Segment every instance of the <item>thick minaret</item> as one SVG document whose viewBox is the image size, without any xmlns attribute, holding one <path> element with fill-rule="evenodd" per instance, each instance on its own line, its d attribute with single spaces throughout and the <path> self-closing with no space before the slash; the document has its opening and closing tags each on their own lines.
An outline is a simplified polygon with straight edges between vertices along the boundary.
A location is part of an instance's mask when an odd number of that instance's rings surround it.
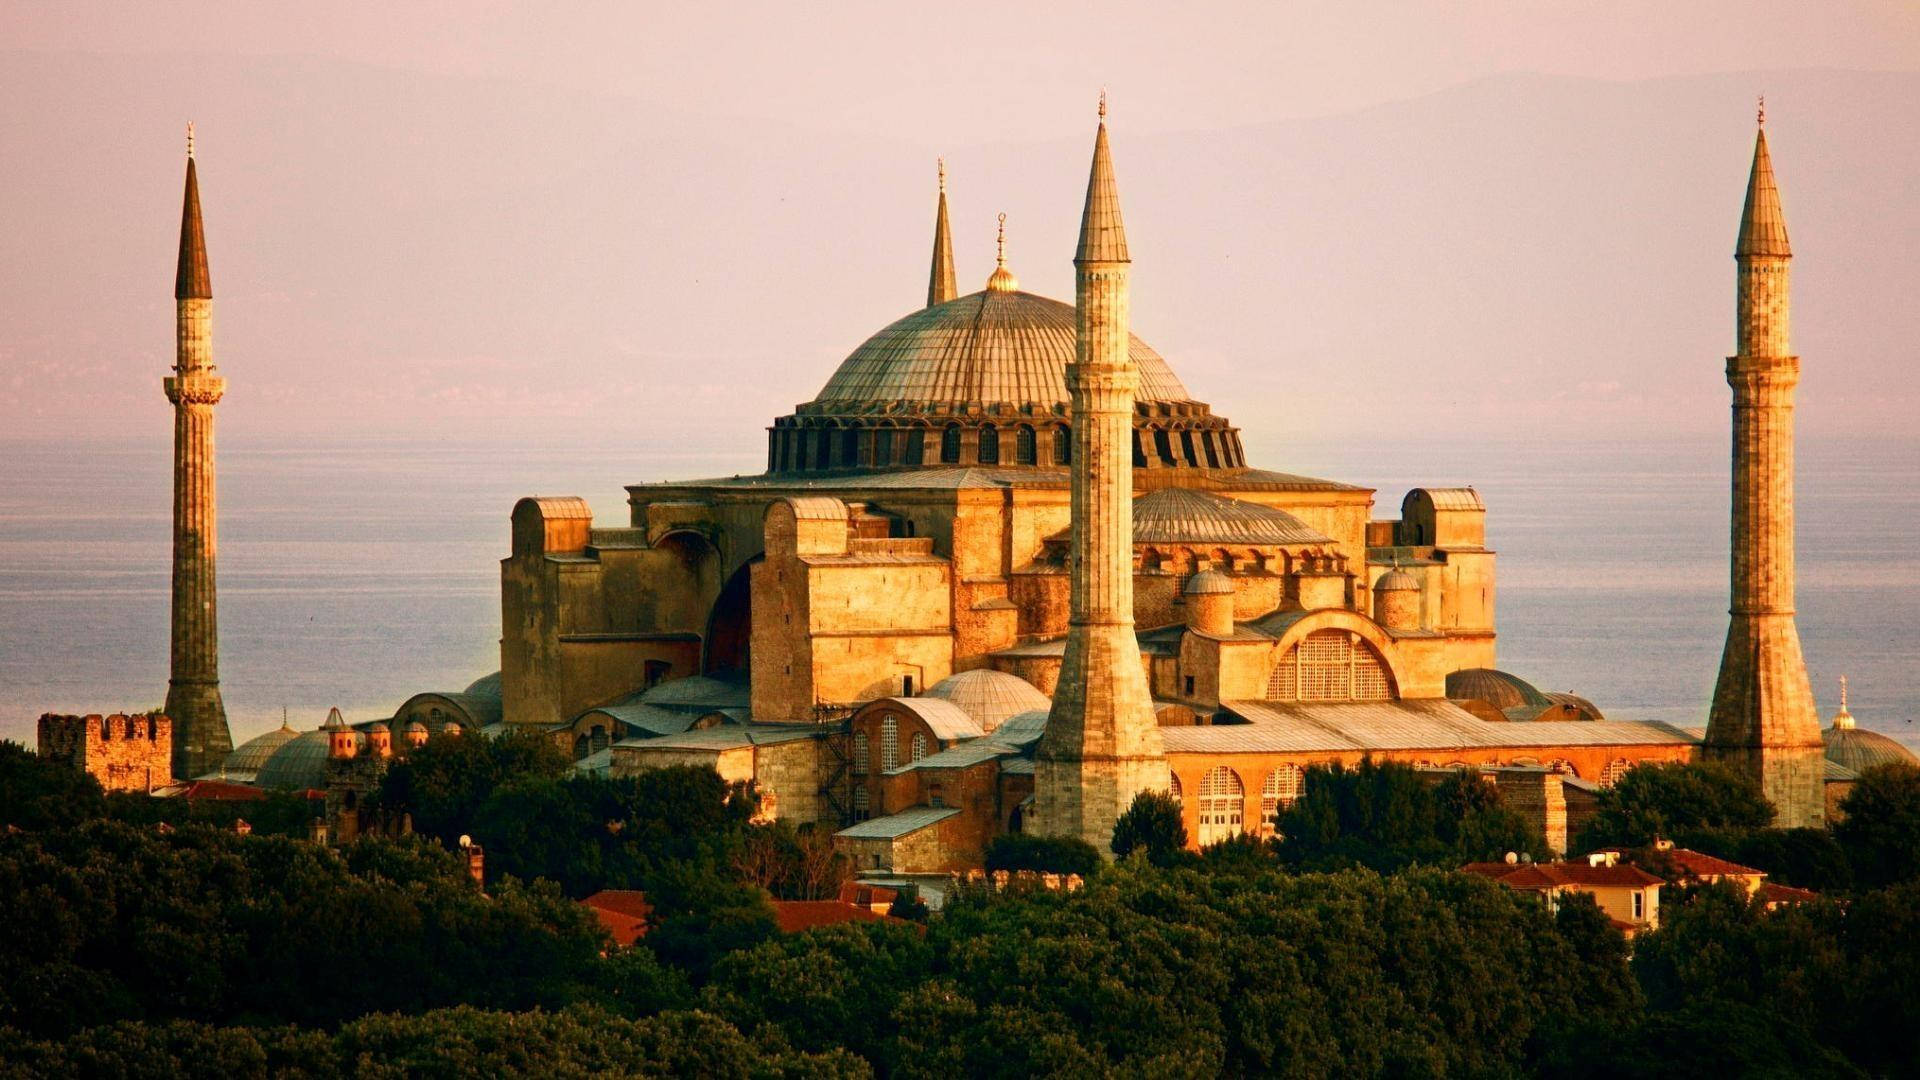
<svg viewBox="0 0 1920 1080">
<path fill-rule="evenodd" d="M 1046 729 L 1037 750 L 1034 828 L 1038 834 L 1079 837 L 1107 853 L 1116 820 L 1140 791 L 1168 789 L 1169 772 L 1133 625 L 1131 436 L 1138 372 L 1129 355 L 1129 258 L 1109 152 L 1103 97 L 1076 261 L 1077 356 L 1065 373 L 1071 400 L 1070 624 L 1061 671 Z"/>
<path fill-rule="evenodd" d="M 1795 621 L 1794 476 L 1793 406 L 1800 361 L 1789 349 L 1789 245 L 1763 127 L 1758 134 L 1737 247 L 1737 354 L 1728 359 L 1726 371 L 1732 390 L 1731 602 L 1729 629 L 1703 749 L 1706 756 L 1727 761 L 1756 779 L 1777 810 L 1777 826 L 1819 826 L 1824 819 L 1822 736 Z"/>
<path fill-rule="evenodd" d="M 931 307 L 957 298 L 957 290 L 949 223 L 944 160 L 938 160 L 938 198 L 935 235 L 932 254 L 927 306 Z"/>
<path fill-rule="evenodd" d="M 233 747 L 219 688 L 215 574 L 217 546 L 213 407 L 222 397 L 225 385 L 213 363 L 211 341 L 211 291 L 193 149 L 192 128 L 189 124 L 184 202 L 176 280 L 177 342 L 175 374 L 162 381 L 167 398 L 175 407 L 171 669 L 165 712 L 173 721 L 174 776 L 191 779 L 217 769 Z"/>
</svg>

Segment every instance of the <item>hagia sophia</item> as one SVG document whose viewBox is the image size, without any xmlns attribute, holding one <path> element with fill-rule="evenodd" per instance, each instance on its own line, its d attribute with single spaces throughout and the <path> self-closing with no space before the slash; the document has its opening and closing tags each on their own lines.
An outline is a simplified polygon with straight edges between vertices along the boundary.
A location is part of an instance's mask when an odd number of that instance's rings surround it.
<svg viewBox="0 0 1920 1080">
<path fill-rule="evenodd" d="M 1799 363 L 1787 347 L 1789 246 L 1763 127 L 1757 139 L 1737 244 L 1738 351 L 1726 363 L 1735 398 L 1732 600 L 1727 648 L 1706 729 L 1611 718 L 1582 696 L 1545 692 L 1497 667 L 1496 569 L 1483 498 L 1471 487 L 1415 487 L 1383 513 L 1373 489 L 1250 464 L 1236 425 L 1189 392 L 1167 359 L 1130 331 L 1129 251 L 1103 101 L 1082 212 L 1073 303 L 1024 292 L 1003 248 L 981 290 L 960 294 L 942 169 L 925 302 L 858 344 L 811 399 L 769 423 L 763 474 L 629 485 L 625 521 L 597 523 L 581 497 L 528 496 L 511 509 L 511 544 L 501 563 L 500 669 L 462 689 L 416 693 L 386 719 L 301 733 L 287 726 L 232 749 L 219 703 L 213 622 L 211 414 L 225 383 L 214 374 L 203 311 L 212 303 L 191 160 L 180 257 L 181 363 L 167 387 L 177 404 L 176 585 L 172 773 L 296 790 L 337 787 L 434 736 L 535 730 L 571 750 L 580 769 L 622 775 L 667 765 L 705 765 L 756 790 L 763 815 L 829 828 L 859 869 L 907 874 L 974 869 L 990 839 L 1008 831 L 1079 837 L 1105 851 L 1115 818 L 1143 790 L 1176 795 L 1196 847 L 1242 833 L 1268 834 L 1310 765 L 1371 759 L 1482 772 L 1561 849 L 1598 792 L 1637 764 L 1721 757 L 1758 778 L 1785 825 L 1820 824 L 1860 768 L 1910 753 L 1841 715 L 1821 733 L 1793 621 L 1792 393 Z"/>
</svg>

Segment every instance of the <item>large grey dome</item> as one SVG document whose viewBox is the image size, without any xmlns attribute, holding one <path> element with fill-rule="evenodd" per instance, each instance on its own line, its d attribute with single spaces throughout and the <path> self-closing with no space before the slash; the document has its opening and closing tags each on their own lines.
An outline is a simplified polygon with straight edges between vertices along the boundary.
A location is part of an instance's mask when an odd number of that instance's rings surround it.
<svg viewBox="0 0 1920 1080">
<path fill-rule="evenodd" d="M 946 700 L 966 713 L 986 732 L 991 733 L 1012 716 L 1028 711 L 1049 709 L 1051 700 L 1031 684 L 1012 674 L 991 669 L 980 668 L 957 673 L 927 689 L 923 697 Z"/>
<path fill-rule="evenodd" d="M 298 737 L 299 733 L 283 722 L 281 727 L 248 740 L 230 752 L 223 761 L 220 772 L 228 778 L 253 779 L 275 752 Z"/>
<path fill-rule="evenodd" d="M 260 769 L 255 780 L 257 786 L 278 790 L 296 791 L 324 787 L 332 732 L 323 729 L 302 733 L 279 748 L 268 758 Z M 366 736 L 355 731 L 356 742 L 364 749 Z"/>
</svg>

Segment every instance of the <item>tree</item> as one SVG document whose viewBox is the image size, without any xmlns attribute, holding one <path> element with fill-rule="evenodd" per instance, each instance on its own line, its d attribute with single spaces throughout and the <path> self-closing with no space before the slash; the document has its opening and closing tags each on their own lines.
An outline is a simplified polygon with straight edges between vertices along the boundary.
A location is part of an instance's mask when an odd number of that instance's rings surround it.
<svg viewBox="0 0 1920 1080">
<path fill-rule="evenodd" d="M 1338 764 L 1307 769 L 1302 796 L 1280 814 L 1275 827 L 1281 838 L 1276 850 L 1282 863 L 1299 869 L 1330 870 L 1359 866 L 1389 872 L 1413 865 L 1451 865 L 1517 851 L 1544 857 L 1547 851 L 1543 833 L 1502 803 L 1496 787 L 1464 769 L 1434 782 L 1406 764 L 1367 760 L 1351 770 Z"/>
<path fill-rule="evenodd" d="M 1169 793 L 1142 790 L 1116 822 L 1110 846 L 1115 855 L 1124 859 L 1137 850 L 1143 851 L 1147 860 L 1157 866 L 1170 866 L 1185 849 L 1188 838 L 1180 801 Z"/>
<path fill-rule="evenodd" d="M 1027 871 L 1091 877 L 1104 865 L 1101 855 L 1092 845 L 1076 837 L 1052 837 L 1018 833 L 1009 833 L 992 838 L 985 852 L 985 868 L 989 871 Z"/>
<path fill-rule="evenodd" d="M 476 734 L 437 735 L 389 767 L 371 804 L 379 809 L 412 815 L 415 830 L 450 844 L 460 835 L 473 832 L 473 817 L 483 802 L 502 785 L 517 779 L 556 778 L 567 774 L 572 764 L 568 758 L 543 732 L 513 730 L 493 739 Z"/>
<path fill-rule="evenodd" d="M 1581 831 L 1574 844 L 1576 850 L 1587 851 L 1603 847 L 1640 847 L 1693 830 L 1749 830 L 1769 827 L 1775 812 L 1753 780 L 1718 761 L 1697 762 L 1646 764 L 1630 769 L 1611 787 L 1600 791 L 1596 815 Z"/>
<path fill-rule="evenodd" d="M 104 816 L 106 807 L 103 789 L 93 776 L 70 765 L 42 758 L 27 747 L 9 740 L 0 740 L 0 825 L 29 829 L 39 829 L 70 825 Z"/>
<path fill-rule="evenodd" d="M 1833 826 L 1833 836 L 1846 853 L 1859 885 L 1870 888 L 1886 886 L 1920 878 L 1920 766 L 1907 763 L 1894 763 L 1871 768 L 1863 773 L 1840 807 L 1845 816 Z"/>
</svg>

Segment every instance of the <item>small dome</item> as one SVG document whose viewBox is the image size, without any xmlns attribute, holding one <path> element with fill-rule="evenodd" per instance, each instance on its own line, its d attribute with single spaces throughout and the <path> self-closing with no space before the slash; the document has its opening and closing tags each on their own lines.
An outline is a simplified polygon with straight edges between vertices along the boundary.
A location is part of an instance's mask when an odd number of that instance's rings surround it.
<svg viewBox="0 0 1920 1080">
<path fill-rule="evenodd" d="M 407 733 L 425 733 L 429 731 L 428 726 L 417 718 L 409 722 L 406 729 Z"/>
<path fill-rule="evenodd" d="M 1230 578 L 1224 574 L 1209 570 L 1196 573 L 1189 577 L 1182 589 L 1184 595 L 1192 596 L 1207 595 L 1231 595 L 1235 590 Z"/>
<path fill-rule="evenodd" d="M 1895 763 L 1920 764 L 1914 752 L 1896 740 L 1883 734 L 1854 726 L 1837 724 L 1823 732 L 1826 758 L 1857 773 L 1876 766 Z"/>
<path fill-rule="evenodd" d="M 1552 701 L 1531 684 L 1515 675 L 1500 670 L 1488 668 L 1474 668 L 1453 672 L 1446 677 L 1446 697 L 1456 699 L 1482 700 L 1500 710 L 1524 706 L 1543 708 L 1551 705 Z"/>
<path fill-rule="evenodd" d="M 1399 568 L 1395 568 L 1383 574 L 1375 583 L 1374 588 L 1375 592 L 1406 591 L 1419 591 L 1421 587 L 1419 581 L 1409 573 Z"/>
<path fill-rule="evenodd" d="M 374 734 L 383 732 L 391 734 L 392 728 L 390 722 L 384 719 L 370 722 L 361 727 L 360 730 L 368 734 Z"/>
<path fill-rule="evenodd" d="M 1029 683 L 1009 673 L 983 668 L 957 673 L 927 689 L 923 697 L 947 700 L 978 723 L 983 731 L 991 733 L 1010 717 L 1024 712 L 1049 709 L 1050 699 Z"/>
<path fill-rule="evenodd" d="M 232 750 L 223 761 L 220 772 L 227 774 L 257 774 L 272 755 L 282 747 L 298 737 L 299 733 L 284 722 L 281 727 L 248 740 Z"/>
</svg>

